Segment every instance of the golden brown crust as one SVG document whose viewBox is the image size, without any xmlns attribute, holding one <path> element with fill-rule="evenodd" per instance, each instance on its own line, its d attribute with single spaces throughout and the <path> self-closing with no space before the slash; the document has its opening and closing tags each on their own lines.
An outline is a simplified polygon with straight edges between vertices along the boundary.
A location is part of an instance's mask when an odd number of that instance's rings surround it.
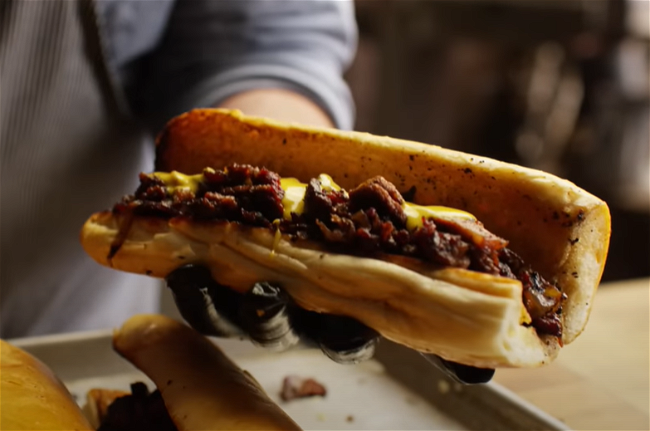
<svg viewBox="0 0 650 431">
<path fill-rule="evenodd" d="M 238 367 L 215 345 L 192 329 L 167 317 L 158 315 L 139 315 L 131 318 L 114 334 L 113 343 L 115 350 L 150 377 L 160 391 L 170 416 L 180 431 L 193 430 L 231 430 L 300 431 L 300 427 L 269 398 L 252 376 Z"/>
<path fill-rule="evenodd" d="M 24 351 L 0 339 L 0 429 L 11 430 L 93 430 L 68 391 L 48 367 Z"/>
</svg>

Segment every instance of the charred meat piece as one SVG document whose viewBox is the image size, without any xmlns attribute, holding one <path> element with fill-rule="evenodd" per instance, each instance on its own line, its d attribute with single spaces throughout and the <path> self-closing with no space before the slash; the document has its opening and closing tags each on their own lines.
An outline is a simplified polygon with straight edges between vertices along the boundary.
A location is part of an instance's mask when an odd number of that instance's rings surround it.
<svg viewBox="0 0 650 431">
<path fill-rule="evenodd" d="M 525 287 L 523 295 L 524 303 L 529 313 L 533 319 L 542 317 L 548 314 L 555 313 L 561 305 L 564 295 L 557 287 L 545 281 L 537 272 L 526 270 L 520 273 L 520 279 Z"/>
<path fill-rule="evenodd" d="M 395 186 L 382 177 L 375 177 L 365 182 L 356 188 L 351 190 L 349 194 L 350 198 L 349 211 L 353 213 L 357 211 L 370 208 L 374 208 L 382 220 L 386 220 L 390 221 L 398 227 L 404 227 L 406 223 L 407 217 L 403 209 L 404 200 Z"/>
<path fill-rule="evenodd" d="M 460 235 L 463 239 L 468 241 L 477 247 L 486 247 L 493 250 L 499 250 L 507 246 L 508 242 L 490 232 L 479 222 L 474 220 L 458 219 L 454 220 L 438 219 L 435 224 L 447 231 Z"/>
<path fill-rule="evenodd" d="M 538 318 L 534 318 L 532 322 L 533 327 L 535 327 L 539 333 L 551 335 L 558 337 L 561 344 L 562 328 L 562 323 L 557 314 L 551 314 Z"/>
<path fill-rule="evenodd" d="M 280 190 L 280 176 L 276 173 L 263 168 L 259 168 L 246 165 L 232 164 L 222 171 L 209 169 L 204 171 L 204 176 L 205 180 L 204 185 L 207 191 L 216 191 L 239 186 L 271 185 Z"/>
<path fill-rule="evenodd" d="M 471 247 L 471 264 L 469 269 L 490 274 L 501 275 L 502 267 L 497 252 L 489 247 Z M 515 276 L 510 278 L 516 278 Z"/>
<path fill-rule="evenodd" d="M 523 288 L 523 302 L 525 307 L 532 319 L 532 326 L 541 334 L 547 334 L 562 337 L 562 324 L 559 316 L 563 302 L 568 298 L 559 287 L 547 281 L 539 274 L 526 265 L 520 257 L 507 248 L 500 252 L 500 275 L 520 280 Z"/>
<path fill-rule="evenodd" d="M 162 201 L 168 197 L 164 182 L 157 177 L 148 175 L 141 173 L 139 176 L 140 184 L 134 195 L 136 199 L 144 201 L 153 201 L 151 202 Z"/>
<path fill-rule="evenodd" d="M 349 215 L 347 207 L 349 196 L 344 192 L 331 189 L 324 189 L 318 179 L 311 179 L 308 184 L 305 192 L 304 205 L 304 218 L 311 221 L 319 220 L 327 224 L 331 221 L 331 215 L 340 213 L 345 216 Z"/>
<path fill-rule="evenodd" d="M 317 396 L 325 396 L 327 392 L 325 387 L 314 379 L 312 378 L 304 378 L 295 375 L 291 375 L 284 378 L 280 396 L 283 401 L 290 401 L 296 399 Z"/>
<path fill-rule="evenodd" d="M 423 224 L 422 228 L 416 230 L 413 235 L 413 241 L 419 253 L 428 260 L 446 266 L 450 266 L 463 268 L 467 268 L 470 263 L 470 259 L 467 253 L 469 249 L 469 244 L 463 241 L 461 236 L 449 233 L 440 232 L 433 221 L 425 220 Z"/>
</svg>

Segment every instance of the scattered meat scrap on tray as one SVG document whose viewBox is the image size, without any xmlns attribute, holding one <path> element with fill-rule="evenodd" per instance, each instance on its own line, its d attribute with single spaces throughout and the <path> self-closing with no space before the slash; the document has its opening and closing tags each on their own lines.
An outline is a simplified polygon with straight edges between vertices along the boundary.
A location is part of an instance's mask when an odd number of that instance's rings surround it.
<svg viewBox="0 0 650 431">
<path fill-rule="evenodd" d="M 294 375 L 289 375 L 284 379 L 280 397 L 285 401 L 290 401 L 295 399 L 319 396 L 325 396 L 327 392 L 326 388 L 323 385 L 312 378 L 304 378 Z"/>
</svg>

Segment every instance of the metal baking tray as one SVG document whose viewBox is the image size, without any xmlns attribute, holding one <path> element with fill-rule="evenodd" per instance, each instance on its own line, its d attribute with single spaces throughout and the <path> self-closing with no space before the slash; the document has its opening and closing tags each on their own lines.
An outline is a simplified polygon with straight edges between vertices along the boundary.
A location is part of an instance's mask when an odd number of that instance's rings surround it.
<svg viewBox="0 0 650 431">
<path fill-rule="evenodd" d="M 282 353 L 269 353 L 244 340 L 214 340 L 239 366 L 251 372 L 273 399 L 302 427 L 307 430 L 568 430 L 567 426 L 495 383 L 477 386 L 466 386 L 456 383 L 432 366 L 416 352 L 386 341 L 380 343 L 375 359 L 358 365 L 340 365 L 330 361 L 318 350 L 294 350 Z M 67 386 L 80 405 L 84 404 L 87 391 L 92 388 L 103 388 L 128 390 L 131 383 L 141 380 L 153 388 L 151 381 L 112 350 L 110 330 L 9 340 L 14 344 L 26 350 L 48 365 Z M 283 379 L 287 374 L 314 378 L 327 388 L 327 396 L 281 402 L 279 395 Z"/>
</svg>

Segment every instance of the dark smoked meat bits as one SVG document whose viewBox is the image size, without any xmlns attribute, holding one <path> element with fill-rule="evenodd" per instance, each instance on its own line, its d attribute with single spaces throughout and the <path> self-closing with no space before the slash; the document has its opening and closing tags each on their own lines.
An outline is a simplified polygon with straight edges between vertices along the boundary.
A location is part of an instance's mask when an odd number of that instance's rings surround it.
<svg viewBox="0 0 650 431">
<path fill-rule="evenodd" d="M 349 194 L 349 208 L 351 213 L 361 210 L 370 208 L 374 208 L 380 217 L 389 220 L 394 224 L 401 227 L 405 226 L 407 217 L 402 206 L 404 201 L 401 195 L 394 185 L 389 182 L 382 177 L 376 177 L 365 182 L 356 188 L 351 190 Z"/>
<path fill-rule="evenodd" d="M 305 191 L 304 210 L 301 214 L 293 213 L 290 221 L 284 219 L 282 201 L 284 194 L 278 174 L 263 168 L 234 164 L 223 170 L 205 170 L 203 180 L 195 194 L 185 189 L 167 190 L 163 181 L 154 176 L 141 174 L 141 183 L 134 195 L 126 197 L 114 207 L 114 211 L 165 218 L 184 216 L 202 220 L 220 220 L 273 229 L 296 238 L 319 241 L 337 252 L 355 255 L 389 254 L 424 260 L 440 267 L 462 268 L 521 280 L 523 287 L 523 302 L 531 317 L 533 326 L 539 333 L 561 337 L 562 326 L 559 316 L 565 296 L 558 287 L 543 279 L 541 275 L 528 267 L 519 256 L 507 248 L 507 241 L 491 233 L 476 220 L 426 219 L 419 228 L 410 231 L 406 227 L 407 216 L 404 210 L 404 199 L 394 185 L 382 177 L 372 178 L 348 192 L 325 186 L 316 178 L 309 180 Z"/>
<path fill-rule="evenodd" d="M 222 171 L 206 169 L 203 174 L 204 179 L 196 193 L 183 189 L 168 192 L 163 181 L 152 175 L 140 174 L 141 183 L 134 195 L 126 197 L 113 208 L 116 212 L 131 211 L 137 215 L 169 218 L 179 216 L 186 216 L 203 220 L 227 220 L 255 226 L 270 226 L 274 220 L 282 217 L 283 211 L 282 200 L 284 193 L 281 187 L 279 175 L 266 169 L 234 164 Z"/>
<path fill-rule="evenodd" d="M 318 179 L 311 179 L 308 184 L 305 193 L 303 217 L 312 222 L 316 220 L 326 221 L 330 218 L 331 214 L 336 214 L 337 207 L 342 204 L 347 204 L 347 197 L 344 192 L 333 190 L 325 190 Z M 347 208 L 343 209 L 344 214 L 347 213 Z"/>
</svg>

